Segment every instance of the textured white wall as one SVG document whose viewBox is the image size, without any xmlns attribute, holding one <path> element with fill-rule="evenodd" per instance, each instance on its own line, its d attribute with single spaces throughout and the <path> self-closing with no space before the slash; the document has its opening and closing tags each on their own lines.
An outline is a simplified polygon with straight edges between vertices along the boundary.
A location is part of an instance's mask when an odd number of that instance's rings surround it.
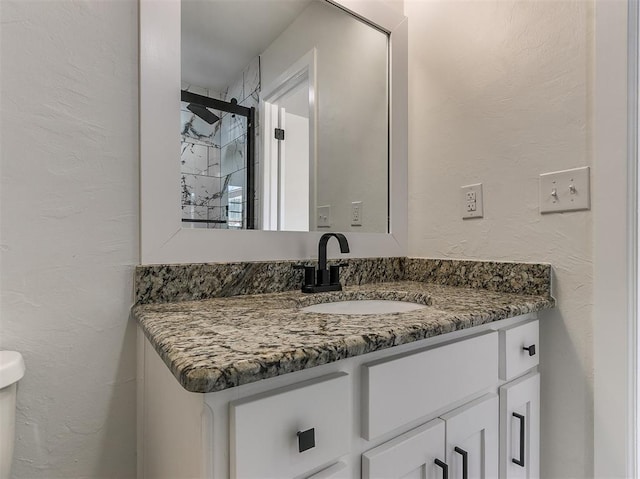
<svg viewBox="0 0 640 479">
<path fill-rule="evenodd" d="M 404 14 L 404 6 L 405 0 L 386 0 L 385 4 L 386 3 L 400 12 Z"/>
<path fill-rule="evenodd" d="M 132 296 L 133 266 L 138 263 L 138 52 L 137 1 L 42 1 L 4 0 L 0 3 L 1 27 L 1 142 L 0 237 L 1 271 L 0 348 L 22 351 L 28 370 L 18 389 L 17 440 L 14 467 L 14 478 L 135 478 L 135 329 L 129 318 Z"/>
<path fill-rule="evenodd" d="M 592 476 L 593 429 L 592 302 L 592 219 L 590 211 L 541 216 L 538 212 L 538 174 L 591 164 L 590 135 L 592 4 L 581 0 L 524 2 L 516 0 L 448 1 L 408 1 L 404 4 L 410 27 L 409 43 L 410 153 L 409 176 L 409 255 L 414 256 L 550 262 L 554 268 L 554 292 L 560 306 L 541 320 L 542 422 L 541 478 L 586 478 Z M 459 186 L 478 182 L 484 185 L 484 219 L 461 220 Z"/>
<path fill-rule="evenodd" d="M 133 477 L 135 470 L 135 343 L 129 317 L 133 265 L 139 261 L 137 246 L 137 9 L 135 0 L 96 2 L 2 0 L 1 7 L 1 137 L 0 242 L 1 263 L 0 348 L 22 350 L 27 362 L 27 375 L 20 384 L 15 478 Z M 537 212 L 537 175 L 541 172 L 589 164 L 590 3 L 584 2 L 528 2 L 487 0 L 471 2 L 406 2 L 406 13 L 410 18 L 410 255 L 420 256 L 543 261 L 553 263 L 559 309 L 543 318 L 543 369 L 542 477 L 590 477 L 591 473 L 592 434 L 591 295 L 591 213 L 540 216 Z M 477 181 L 485 184 L 485 219 L 469 222 L 459 219 L 458 186 Z"/>
</svg>

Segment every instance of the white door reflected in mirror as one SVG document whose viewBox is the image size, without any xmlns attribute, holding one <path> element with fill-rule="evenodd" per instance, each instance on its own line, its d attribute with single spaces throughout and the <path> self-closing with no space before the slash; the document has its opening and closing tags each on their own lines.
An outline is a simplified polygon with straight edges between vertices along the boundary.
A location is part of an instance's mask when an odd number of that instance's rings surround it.
<svg viewBox="0 0 640 479">
<path fill-rule="evenodd" d="M 263 160 L 266 166 L 273 162 L 274 168 L 270 174 L 264 176 L 264 182 L 269 184 L 270 197 L 262 196 L 265 203 L 263 229 L 268 230 L 299 231 L 309 231 L 309 172 L 310 168 L 309 147 L 309 119 L 289 111 L 285 108 L 274 104 L 265 103 L 266 115 L 270 114 L 270 110 L 274 110 L 278 118 L 277 135 L 269 136 L 269 141 L 274 144 L 274 149 L 277 153 L 277 157 Z M 286 103 L 286 97 L 279 104 Z"/>
<path fill-rule="evenodd" d="M 261 178 L 263 187 L 261 197 L 263 202 L 262 215 L 263 230 L 300 231 L 309 231 L 314 229 L 311 224 L 310 199 L 315 193 L 310 172 L 315 169 L 315 160 L 312 149 L 311 132 L 315 130 L 315 69 L 316 51 L 311 50 L 291 66 L 269 86 L 263 89 L 263 99 L 260 104 L 263 112 L 263 146 Z"/>
</svg>

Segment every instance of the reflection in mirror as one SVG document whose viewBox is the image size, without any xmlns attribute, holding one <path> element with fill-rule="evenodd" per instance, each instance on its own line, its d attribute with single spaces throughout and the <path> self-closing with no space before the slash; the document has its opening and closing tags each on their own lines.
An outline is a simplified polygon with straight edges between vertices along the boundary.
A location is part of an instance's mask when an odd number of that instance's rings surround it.
<svg viewBox="0 0 640 479">
<path fill-rule="evenodd" d="M 253 229 L 299 231 L 333 231 L 388 232 L 389 106 L 388 35 L 324 0 L 181 0 L 181 63 L 182 67 L 181 144 L 182 223 L 184 227 L 219 229 Z"/>
<path fill-rule="evenodd" d="M 254 197 L 253 189 L 255 138 L 254 130 L 255 107 L 239 106 L 236 98 L 226 101 L 215 98 L 209 90 L 201 95 L 182 89 L 181 97 L 181 182 L 182 222 L 211 228 L 254 229 L 254 204 L 246 199 Z"/>
</svg>

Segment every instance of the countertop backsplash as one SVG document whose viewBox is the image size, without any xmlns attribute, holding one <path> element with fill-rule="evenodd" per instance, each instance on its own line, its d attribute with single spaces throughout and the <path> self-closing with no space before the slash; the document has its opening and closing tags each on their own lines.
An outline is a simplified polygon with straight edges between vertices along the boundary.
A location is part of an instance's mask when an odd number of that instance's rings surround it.
<svg viewBox="0 0 640 479">
<path fill-rule="evenodd" d="M 330 260 L 328 264 L 347 263 L 341 272 L 341 283 L 345 286 L 356 286 L 372 283 L 407 281 L 416 281 L 448 286 L 475 288 L 499 292 L 551 296 L 551 264 L 461 260 L 392 257 L 388 258 L 358 258 Z M 135 278 L 135 297 L 138 304 L 188 301 L 244 295 L 285 292 L 299 289 L 303 280 L 303 272 L 292 267 L 296 264 L 316 264 L 315 260 L 301 261 L 280 261 L 192 264 L 145 265 L 136 267 Z"/>
</svg>

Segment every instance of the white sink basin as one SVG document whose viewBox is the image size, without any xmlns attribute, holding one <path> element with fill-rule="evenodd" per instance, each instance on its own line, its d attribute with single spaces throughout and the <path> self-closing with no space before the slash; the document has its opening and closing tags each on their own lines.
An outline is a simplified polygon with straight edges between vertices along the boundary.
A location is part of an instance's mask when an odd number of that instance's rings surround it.
<svg viewBox="0 0 640 479">
<path fill-rule="evenodd" d="M 312 305 L 301 309 L 302 312 L 333 314 L 383 314 L 407 312 L 422 309 L 427 307 L 426 305 L 411 302 L 387 300 L 349 300 L 347 301 L 329 302 Z"/>
</svg>

